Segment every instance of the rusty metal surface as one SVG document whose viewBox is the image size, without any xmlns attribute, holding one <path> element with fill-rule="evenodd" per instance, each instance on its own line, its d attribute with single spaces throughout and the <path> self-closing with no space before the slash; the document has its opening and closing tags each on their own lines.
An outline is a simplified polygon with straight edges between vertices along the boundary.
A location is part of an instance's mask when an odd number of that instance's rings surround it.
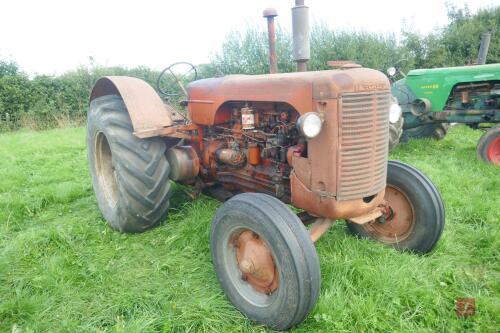
<svg viewBox="0 0 500 333">
<path fill-rule="evenodd" d="M 410 201 L 402 191 L 395 187 L 391 186 L 387 186 L 385 193 L 385 200 L 390 209 L 382 218 L 379 218 L 370 223 L 363 224 L 363 229 L 374 238 L 386 244 L 394 244 L 405 240 L 411 233 L 415 226 L 415 210 Z"/>
<path fill-rule="evenodd" d="M 189 85 L 190 96 L 197 103 L 190 103 L 190 111 L 194 122 L 204 134 L 200 134 L 199 154 L 204 157 L 200 175 L 204 182 L 221 184 L 226 190 L 234 192 L 258 192 L 270 194 L 294 205 L 316 216 L 334 219 L 343 218 L 355 218 L 372 212 L 383 200 L 386 173 L 387 153 L 388 116 L 387 100 L 389 83 L 385 75 L 377 71 L 363 68 L 353 69 L 252 76 L 236 76 L 198 81 Z M 317 137 L 306 141 L 302 138 L 286 143 L 275 144 L 284 149 L 279 155 L 267 156 L 268 140 L 274 136 L 272 128 L 264 129 L 260 127 L 273 123 L 282 124 L 275 128 L 293 128 L 300 114 L 312 111 L 320 113 L 324 120 L 322 131 Z M 236 167 L 222 161 L 216 151 L 234 147 L 245 154 L 249 163 Z M 253 128 L 246 130 L 242 128 L 242 114 L 252 107 L 254 118 Z M 255 147 L 260 148 L 261 157 L 258 162 Z M 198 103 L 206 100 L 214 103 Z M 289 134 L 282 134 L 290 138 Z"/>
<path fill-rule="evenodd" d="M 369 203 L 364 202 L 362 198 L 344 201 L 339 201 L 333 196 L 326 196 L 323 194 L 309 189 L 299 180 L 293 171 L 290 178 L 292 193 L 291 202 L 295 207 L 304 209 L 309 213 L 319 217 L 334 219 L 345 219 L 363 215 L 369 213 L 379 205 L 384 200 L 384 190 L 377 194 L 375 196 Z"/>
<path fill-rule="evenodd" d="M 251 230 L 245 230 L 234 238 L 232 242 L 236 250 L 236 255 L 238 266 L 242 273 L 242 278 L 245 280 L 256 290 L 263 293 L 269 294 L 278 288 L 279 284 L 278 273 L 270 250 L 260 236 Z"/>
<path fill-rule="evenodd" d="M 91 94 L 90 101 L 101 96 L 116 94 L 121 96 L 126 106 L 132 122 L 134 133 L 141 138 L 155 136 L 154 131 L 172 125 L 172 119 L 168 109 L 155 91 L 149 84 L 142 80 L 136 78 L 123 76 L 107 76 L 99 79 L 94 86 Z M 147 132 L 152 134 L 140 134 L 143 132 Z"/>
<path fill-rule="evenodd" d="M 171 169 L 170 172 L 170 178 L 175 181 L 183 181 L 192 179 L 196 177 L 199 172 L 200 164 L 198 156 L 196 152 L 192 146 L 178 146 L 170 148 L 166 151 L 166 157 L 169 163 Z"/>
<path fill-rule="evenodd" d="M 222 148 L 215 151 L 215 155 L 217 158 L 217 160 L 221 162 L 229 165 L 235 167 L 243 167 L 245 164 L 247 160 L 246 156 L 242 151 L 229 148 Z"/>
<path fill-rule="evenodd" d="M 347 69 L 352 68 L 361 68 L 362 66 L 350 60 L 337 60 L 333 61 L 329 61 L 328 60 L 327 65 L 333 68 Z"/>
<path fill-rule="evenodd" d="M 379 206 L 375 208 L 375 209 L 368 213 L 360 216 L 354 217 L 349 219 L 349 221 L 358 224 L 364 224 L 373 221 L 378 218 L 384 214 L 384 208 Z"/>
<path fill-rule="evenodd" d="M 278 16 L 276 9 L 272 8 L 267 8 L 263 11 L 263 15 L 267 20 L 268 33 L 269 55 L 269 73 L 273 74 L 278 72 L 277 64 L 276 49 L 276 33 L 274 21 L 274 17 Z"/>
<path fill-rule="evenodd" d="M 248 160 L 250 164 L 255 166 L 260 164 L 261 160 L 261 155 L 260 157 L 261 152 L 259 147 L 254 143 L 250 143 L 248 149 Z"/>
<path fill-rule="evenodd" d="M 188 107 L 192 121 L 200 125 L 212 125 L 217 123 L 218 119 L 225 120 L 224 113 L 229 114 L 232 110 L 226 110 L 222 104 L 232 101 L 284 102 L 290 105 L 300 114 L 317 110 L 315 100 L 338 98 L 341 92 L 357 92 L 375 90 L 389 89 L 389 80 L 381 73 L 372 69 L 362 68 L 344 70 L 332 70 L 313 72 L 287 73 L 259 75 L 232 75 L 219 78 L 204 79 L 190 83 L 187 88 L 189 95 Z"/>
<path fill-rule="evenodd" d="M 310 230 L 309 228 L 309 233 L 312 241 L 315 242 L 325 233 L 326 233 L 331 226 L 335 221 L 336 220 L 325 218 L 319 218 L 313 223 L 312 224 Z"/>
<path fill-rule="evenodd" d="M 137 137 L 142 138 L 157 136 L 171 137 L 176 138 L 187 139 L 193 141 L 199 140 L 199 133 L 202 129 L 195 124 L 187 124 L 183 125 L 177 125 L 148 130 L 144 130 L 140 132 L 136 132 L 134 133 Z"/>
<path fill-rule="evenodd" d="M 337 200 L 349 200 L 362 197 L 366 197 L 380 192 L 385 188 L 387 171 L 388 142 L 389 132 L 389 108 L 391 101 L 391 94 L 387 91 L 380 91 L 376 92 L 345 93 L 340 100 L 339 124 L 339 134 L 340 142 L 338 152 L 338 169 Z"/>
</svg>

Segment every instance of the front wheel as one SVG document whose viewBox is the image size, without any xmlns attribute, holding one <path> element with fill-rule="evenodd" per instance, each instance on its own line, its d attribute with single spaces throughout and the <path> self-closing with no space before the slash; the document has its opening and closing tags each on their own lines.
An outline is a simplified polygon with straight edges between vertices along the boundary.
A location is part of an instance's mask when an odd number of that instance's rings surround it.
<svg viewBox="0 0 500 333">
<path fill-rule="evenodd" d="M 477 154 L 478 158 L 484 161 L 492 164 L 496 166 L 500 166 L 500 125 L 496 125 L 496 126 L 486 131 L 483 135 L 478 142 L 476 149 Z"/>
<path fill-rule="evenodd" d="M 237 195 L 224 203 L 217 211 L 212 223 L 210 241 L 213 263 L 220 284 L 233 305 L 249 318 L 274 329 L 282 330 L 287 329 L 301 322 L 313 308 L 318 298 L 320 287 L 320 275 L 319 262 L 314 245 L 307 230 L 299 219 L 284 203 L 269 195 L 244 193 Z"/>
<path fill-rule="evenodd" d="M 390 123 L 389 126 L 389 151 L 391 151 L 399 145 L 401 136 L 403 132 L 404 117 L 401 116 L 396 123 Z"/>
<path fill-rule="evenodd" d="M 440 194 L 430 179 L 417 169 L 399 161 L 389 161 L 388 167 L 387 182 L 385 193 L 385 200 L 389 208 L 387 214 L 371 222 L 364 224 L 357 224 L 348 221 L 347 225 L 350 232 L 360 237 L 374 239 L 402 251 L 407 250 L 419 253 L 426 253 L 431 251 L 441 236 L 444 227 L 445 217 L 444 206 Z"/>
</svg>

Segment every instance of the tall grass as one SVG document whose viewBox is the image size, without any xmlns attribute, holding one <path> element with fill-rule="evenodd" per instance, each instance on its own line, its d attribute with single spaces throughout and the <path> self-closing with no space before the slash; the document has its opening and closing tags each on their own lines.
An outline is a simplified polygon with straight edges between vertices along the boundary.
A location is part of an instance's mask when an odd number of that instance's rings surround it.
<svg viewBox="0 0 500 333">
<path fill-rule="evenodd" d="M 84 133 L 83 128 L 36 132 L 22 131 L 0 135 L 0 332 L 262 332 L 267 330 L 247 320 L 229 303 L 219 286 L 212 267 L 208 237 L 211 220 L 219 203 L 205 196 L 193 201 L 183 190 L 175 189 L 169 215 L 161 226 L 143 234 L 127 235 L 111 231 L 99 212 L 88 174 Z M 317 243 L 322 279 L 319 302 L 305 321 L 293 331 L 300 332 L 497 332 L 500 325 L 499 251 L 500 247 L 500 169 L 476 160 L 475 145 L 481 133 L 461 126 L 453 127 L 443 141 L 422 140 L 400 145 L 390 157 L 408 162 L 424 171 L 439 188 L 446 206 L 446 223 L 443 235 L 432 254 L 422 256 L 403 254 L 379 244 L 348 236 L 341 220 Z M 470 317 L 458 317 L 455 312 L 455 301 L 459 296 L 476 298 L 476 314 Z"/>
</svg>

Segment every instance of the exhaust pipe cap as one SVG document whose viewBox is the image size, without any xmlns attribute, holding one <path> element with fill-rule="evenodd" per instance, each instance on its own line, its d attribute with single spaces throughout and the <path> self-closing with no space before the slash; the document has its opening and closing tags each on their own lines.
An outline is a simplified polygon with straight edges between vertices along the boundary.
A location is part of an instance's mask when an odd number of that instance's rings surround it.
<svg viewBox="0 0 500 333">
<path fill-rule="evenodd" d="M 263 12 L 263 17 L 274 17 L 278 16 L 277 10 L 274 8 L 266 8 Z"/>
</svg>

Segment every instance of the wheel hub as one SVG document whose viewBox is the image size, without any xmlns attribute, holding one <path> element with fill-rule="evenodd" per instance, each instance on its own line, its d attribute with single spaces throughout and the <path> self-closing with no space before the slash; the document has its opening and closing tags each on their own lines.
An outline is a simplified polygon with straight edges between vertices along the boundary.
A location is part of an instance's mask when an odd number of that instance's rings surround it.
<svg viewBox="0 0 500 333">
<path fill-rule="evenodd" d="M 500 137 L 496 137 L 489 145 L 487 149 L 487 155 L 489 162 L 490 160 L 493 165 L 500 166 Z"/>
<path fill-rule="evenodd" d="M 367 232 L 380 241 L 387 244 L 394 244 L 403 241 L 409 236 L 415 225 L 415 216 L 414 209 L 406 195 L 402 191 L 395 187 L 387 186 L 385 193 L 386 206 L 384 210 L 384 215 L 370 223 L 364 224 L 363 226 Z"/>
<path fill-rule="evenodd" d="M 112 153 L 108 140 L 103 132 L 97 132 L 95 140 L 94 156 L 96 172 L 104 194 L 110 205 L 116 205 L 118 198 L 118 184 L 117 182 L 115 168 L 113 164 Z"/>
<path fill-rule="evenodd" d="M 238 266 L 242 273 L 242 278 L 248 282 L 257 291 L 269 294 L 276 290 L 279 284 L 277 270 L 271 252 L 261 237 L 252 231 L 246 230 L 241 233 L 234 239 L 233 244 L 236 249 L 236 255 Z"/>
</svg>

